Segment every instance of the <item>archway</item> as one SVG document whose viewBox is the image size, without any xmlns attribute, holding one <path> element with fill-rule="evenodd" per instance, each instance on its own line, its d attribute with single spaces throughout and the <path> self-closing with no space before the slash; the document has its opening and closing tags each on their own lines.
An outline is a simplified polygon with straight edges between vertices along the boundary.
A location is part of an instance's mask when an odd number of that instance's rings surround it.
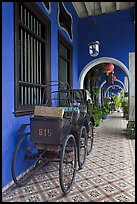
<svg viewBox="0 0 137 204">
<path fill-rule="evenodd" d="M 107 80 L 103 81 L 99 88 L 99 92 L 100 96 L 99 94 L 99 101 L 100 99 L 99 104 L 102 102 L 100 102 L 101 100 L 101 90 L 104 85 L 105 85 L 106 81 Z M 122 83 L 123 89 L 123 93 L 125 89 L 126 88 L 123 82 L 122 82 L 118 79 L 115 80 L 120 83 L 121 85 Z M 106 90 L 106 92 L 107 92 L 107 91 Z"/>
<path fill-rule="evenodd" d="M 90 62 L 84 67 L 79 76 L 79 88 L 82 89 L 84 88 L 84 79 L 89 70 L 90 70 L 95 66 L 102 63 L 112 63 L 116 65 L 122 69 L 126 74 L 128 79 L 129 95 L 129 120 L 132 120 L 132 118 L 134 119 L 131 113 L 133 108 L 134 108 L 134 103 L 135 102 L 131 103 L 132 99 L 134 96 L 134 90 L 133 92 L 131 88 L 131 84 L 132 80 L 134 79 L 132 78 L 136 76 L 132 76 L 127 67 L 120 61 L 114 58 L 108 57 L 101 57 L 103 58 L 99 58 L 94 60 Z M 131 62 L 134 60 L 135 56 L 129 53 L 129 62 L 130 66 L 134 68 L 134 63 Z"/>
<path fill-rule="evenodd" d="M 123 82 L 122 82 L 118 79 L 115 80 L 120 83 L 121 83 L 125 91 L 125 86 Z M 106 81 L 107 80 L 103 81 L 101 85 L 100 84 L 100 89 L 105 85 Z"/>
<path fill-rule="evenodd" d="M 114 86 L 117 87 L 123 91 L 124 94 L 124 90 L 121 86 L 117 85 L 111 85 L 107 88 L 106 92 L 108 92 L 108 90 Z"/>
<path fill-rule="evenodd" d="M 116 84 L 111 85 L 108 87 L 107 88 L 106 92 L 105 90 L 106 95 L 108 95 L 108 92 L 110 88 L 114 86 L 117 87 L 119 87 L 122 91 L 123 89 L 123 93 L 124 95 L 125 86 L 120 80 L 116 79 L 116 81 L 120 82 L 122 84 L 123 88 L 120 86 Z M 101 90 L 105 84 L 106 82 L 106 80 L 100 85 L 99 90 L 99 96 L 100 94 L 99 98 L 100 102 L 99 100 L 99 105 L 101 102 L 100 101 L 102 100 L 101 97 L 102 99 Z"/>
<path fill-rule="evenodd" d="M 106 57 L 101 57 L 103 58 L 99 58 L 92 61 L 87 64 L 81 72 L 79 78 L 79 88 L 82 89 L 84 88 L 84 79 L 88 71 L 94 67 L 95 66 L 102 63 L 112 63 L 120 67 L 127 75 L 129 82 L 129 86 L 130 84 L 131 78 L 130 73 L 127 67 L 120 61 L 114 58 Z"/>
</svg>

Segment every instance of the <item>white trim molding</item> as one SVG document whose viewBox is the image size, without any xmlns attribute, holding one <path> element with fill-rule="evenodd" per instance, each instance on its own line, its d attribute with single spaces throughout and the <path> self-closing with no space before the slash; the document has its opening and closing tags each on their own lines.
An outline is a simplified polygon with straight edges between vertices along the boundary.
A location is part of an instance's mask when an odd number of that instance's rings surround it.
<svg viewBox="0 0 137 204">
<path fill-rule="evenodd" d="M 73 29 L 72 31 L 73 23 L 73 18 L 70 12 L 69 13 L 65 6 L 63 2 L 61 2 L 64 8 L 68 14 L 71 18 L 72 23 L 71 24 L 71 28 L 72 40 L 69 34 L 65 28 L 60 25 L 59 19 L 60 7 L 58 2 L 58 10 L 57 19 L 59 27 L 66 32 L 71 42 L 73 41 Z"/>
<path fill-rule="evenodd" d="M 120 83 L 120 85 L 121 83 L 125 91 L 125 86 L 123 82 L 122 82 L 118 79 L 115 80 Z M 106 83 L 106 79 L 104 82 L 103 81 L 99 88 L 101 89 L 105 84 Z M 115 85 L 115 84 L 114 83 L 114 85 Z"/>
<path fill-rule="evenodd" d="M 118 66 L 126 73 L 129 80 L 130 82 L 131 80 L 131 75 L 127 67 L 120 61 L 114 58 L 106 57 L 101 57 L 103 58 L 99 58 L 94 60 L 90 62 L 84 67 L 79 76 L 79 88 L 82 89 L 84 88 L 84 79 L 88 71 L 94 67 L 95 66 L 102 63 L 112 63 Z"/>
<path fill-rule="evenodd" d="M 49 2 L 48 1 L 49 5 L 49 11 L 47 8 L 44 3 L 45 2 L 41 2 L 43 6 L 49 15 L 51 12 L 51 3 Z"/>
</svg>

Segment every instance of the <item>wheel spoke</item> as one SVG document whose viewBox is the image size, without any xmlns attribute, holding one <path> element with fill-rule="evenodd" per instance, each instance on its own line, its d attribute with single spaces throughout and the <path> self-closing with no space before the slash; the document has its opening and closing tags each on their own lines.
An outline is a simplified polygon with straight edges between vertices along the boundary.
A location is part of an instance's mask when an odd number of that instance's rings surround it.
<svg viewBox="0 0 137 204">
<path fill-rule="evenodd" d="M 85 126 L 81 126 L 79 134 L 79 138 L 78 153 L 78 159 L 79 169 L 82 169 L 85 163 L 86 156 L 87 152 L 87 132 Z"/>
<path fill-rule="evenodd" d="M 91 152 L 93 144 L 93 137 L 94 139 L 93 134 L 93 126 L 91 122 L 90 121 L 89 126 L 88 136 L 87 147 L 87 154 L 89 154 Z"/>
<path fill-rule="evenodd" d="M 73 135 L 69 135 L 65 138 L 64 145 L 63 143 L 60 159 L 60 166 L 59 171 L 60 179 L 60 183 L 62 190 L 65 194 L 69 193 L 72 187 L 74 181 L 76 170 L 76 144 L 75 139 Z M 72 145 L 72 141 L 73 139 L 73 143 Z"/>
<path fill-rule="evenodd" d="M 36 148 L 35 147 L 34 143 L 31 142 L 30 138 L 30 134 L 25 134 L 19 141 L 17 145 L 13 156 L 12 165 L 12 176 L 14 181 L 18 186 L 22 186 L 27 184 L 30 180 L 35 172 L 36 172 L 38 166 L 37 164 L 39 159 L 41 159 L 41 155 L 43 154 L 40 154 L 38 149 Z"/>
</svg>

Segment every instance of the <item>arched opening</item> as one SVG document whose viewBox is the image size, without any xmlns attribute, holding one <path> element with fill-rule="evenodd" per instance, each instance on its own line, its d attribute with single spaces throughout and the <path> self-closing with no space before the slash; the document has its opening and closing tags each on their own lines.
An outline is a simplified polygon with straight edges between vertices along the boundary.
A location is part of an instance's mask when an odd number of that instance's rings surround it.
<svg viewBox="0 0 137 204">
<path fill-rule="evenodd" d="M 125 88 L 125 86 L 123 82 L 118 79 L 115 80 L 120 83 L 123 87 L 124 90 Z M 106 83 L 106 79 L 105 81 L 103 81 L 99 88 L 101 89 L 104 85 Z"/>
<path fill-rule="evenodd" d="M 124 97 L 124 89 L 120 86 L 119 85 L 111 85 L 106 89 L 106 96 L 109 93 L 111 97 L 113 93 L 113 90 L 116 90 L 116 89 L 122 91 Z M 121 93 L 118 91 L 118 94 Z M 109 92 L 110 92 L 110 93 Z"/>
<path fill-rule="evenodd" d="M 120 61 L 114 58 L 106 57 L 101 57 L 103 58 L 99 58 L 92 61 L 85 66 L 81 72 L 79 78 L 79 88 L 83 89 L 84 88 L 83 84 L 84 86 L 84 79 L 89 70 L 93 68 L 95 66 L 102 63 L 112 63 L 120 67 L 126 74 L 128 78 L 129 82 L 129 87 L 130 85 L 130 77 L 131 79 L 130 73 L 127 67 Z"/>
<path fill-rule="evenodd" d="M 118 85 L 111 85 L 107 88 L 106 92 L 111 88 L 114 86 L 119 88 L 120 90 L 124 91 L 122 87 Z"/>
<path fill-rule="evenodd" d="M 118 66 L 120 69 L 123 70 L 125 74 L 126 74 L 128 81 L 128 88 L 130 92 L 130 85 L 131 85 L 132 78 L 130 73 L 128 69 L 122 62 L 114 58 L 110 58 L 110 57 L 102 57 L 102 58 L 98 58 L 98 59 L 96 59 L 90 62 L 83 69 L 81 72 L 79 76 L 79 88 L 83 89 L 84 88 L 84 80 L 86 75 L 89 71 L 90 70 L 95 67 L 96 65 L 102 64 L 102 63 L 112 63 Z M 101 85 L 102 88 L 103 86 L 107 82 L 105 81 Z M 129 115 L 130 115 L 130 112 L 131 111 L 129 107 Z M 130 93 L 129 93 L 129 96 L 130 96 Z M 129 100 L 130 100 L 130 97 L 129 97 Z M 117 80 L 118 81 L 118 80 Z M 100 97 L 100 96 L 99 96 Z"/>
<path fill-rule="evenodd" d="M 116 79 L 116 82 L 118 82 L 124 87 L 122 88 L 118 85 L 114 84 L 114 86 L 120 87 L 123 91 L 123 95 L 125 90 L 126 91 L 127 91 L 125 86 L 123 82 L 118 79 Z M 105 84 L 106 84 L 106 80 L 104 81 L 103 81 L 99 88 L 99 92 L 100 94 L 102 93 L 102 89 Z M 110 88 L 113 86 L 109 86 L 106 91 L 106 96 L 109 96 L 109 88 Z M 102 100 L 102 95 L 100 95 L 99 99 L 100 99 L 101 102 Z"/>
</svg>

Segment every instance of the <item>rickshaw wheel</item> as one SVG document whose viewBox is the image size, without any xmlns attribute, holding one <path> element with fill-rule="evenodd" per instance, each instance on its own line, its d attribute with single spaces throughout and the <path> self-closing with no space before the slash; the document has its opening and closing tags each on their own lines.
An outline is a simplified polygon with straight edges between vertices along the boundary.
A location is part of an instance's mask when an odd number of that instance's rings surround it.
<svg viewBox="0 0 137 204">
<path fill-rule="evenodd" d="M 60 185 L 63 192 L 65 194 L 69 193 L 71 190 L 72 189 L 75 178 L 76 173 L 77 161 L 77 150 L 75 137 L 71 134 L 70 134 L 66 136 L 63 143 L 60 155 L 60 159 L 59 174 Z"/>
<path fill-rule="evenodd" d="M 93 143 L 93 125 L 91 121 L 88 125 L 89 129 L 88 131 L 87 144 L 87 155 L 89 155 L 92 149 Z"/>
<path fill-rule="evenodd" d="M 26 185 L 31 179 L 38 166 L 38 161 L 40 157 L 40 155 L 39 150 L 35 148 L 35 144 L 31 142 L 30 137 L 30 133 L 26 133 L 19 141 L 15 149 L 12 160 L 12 176 L 15 183 L 20 187 Z"/>
<path fill-rule="evenodd" d="M 84 166 L 86 158 L 87 152 L 87 131 L 85 126 L 81 126 L 79 133 L 78 146 L 78 161 L 79 169 L 82 169 Z"/>
</svg>

